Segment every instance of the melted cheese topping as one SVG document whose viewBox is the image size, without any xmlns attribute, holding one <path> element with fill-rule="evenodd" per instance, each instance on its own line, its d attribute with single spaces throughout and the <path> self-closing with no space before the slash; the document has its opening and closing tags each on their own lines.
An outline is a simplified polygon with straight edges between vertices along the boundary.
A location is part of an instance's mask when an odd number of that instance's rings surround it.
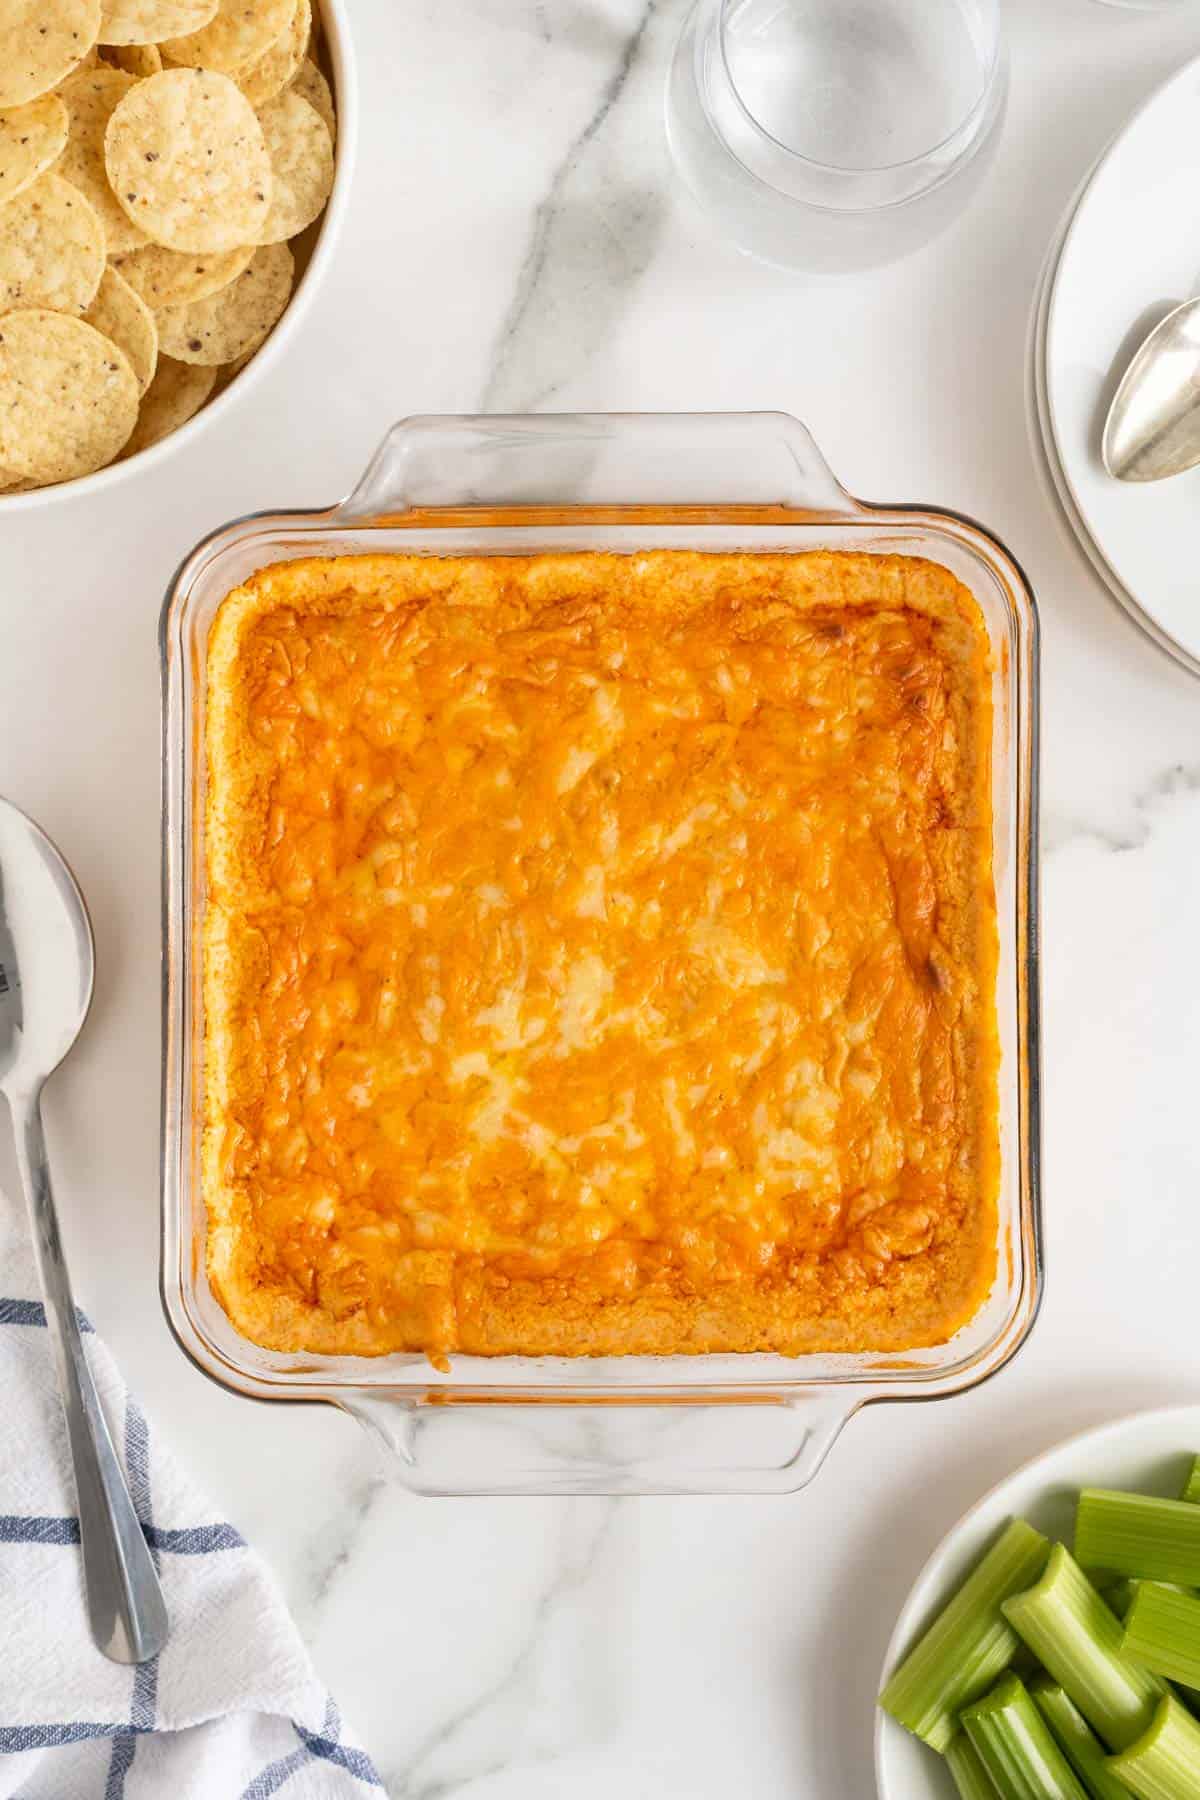
<svg viewBox="0 0 1200 1800">
<path fill-rule="evenodd" d="M 263 1345 L 321 1352 L 601 1353 L 912 1348 L 946 1338 L 986 1296 L 996 1262 L 995 931 L 990 855 L 987 645 L 973 600 L 945 569 L 921 561 L 853 555 L 656 554 L 459 559 L 396 556 L 294 562 L 263 571 L 223 602 L 209 645 L 204 1179 L 210 1280 L 239 1329 Z"/>
</svg>

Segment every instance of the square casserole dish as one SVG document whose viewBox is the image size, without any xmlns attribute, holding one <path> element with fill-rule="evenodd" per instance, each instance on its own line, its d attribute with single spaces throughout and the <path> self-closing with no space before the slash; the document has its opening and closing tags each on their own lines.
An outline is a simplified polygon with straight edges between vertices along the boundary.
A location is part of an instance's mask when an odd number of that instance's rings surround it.
<svg viewBox="0 0 1200 1800">
<path fill-rule="evenodd" d="M 413 417 L 393 427 L 350 498 L 328 510 L 263 513 L 220 528 L 187 556 L 167 593 L 160 626 L 163 696 L 164 1051 L 161 1274 L 164 1309 L 178 1343 L 200 1370 L 240 1395 L 263 1400 L 333 1403 L 355 1416 L 384 1443 L 408 1486 L 425 1493 L 788 1492 L 809 1482 L 847 1419 L 868 1402 L 935 1399 L 964 1391 L 1005 1365 L 1034 1324 L 1042 1293 L 1037 925 L 1037 769 L 1038 625 L 1034 598 L 1017 564 L 1000 542 L 968 518 L 921 506 L 864 504 L 844 492 L 799 421 L 768 414 Z M 997 1276 L 982 1310 L 947 1343 L 905 1354 L 453 1359 L 444 1373 L 418 1353 L 363 1358 L 284 1354 L 259 1347 L 238 1333 L 208 1287 L 199 1158 L 204 1085 L 201 933 L 205 903 L 205 669 L 208 632 L 223 597 L 260 567 L 294 558 L 372 552 L 505 555 L 560 549 L 629 552 L 654 548 L 761 551 L 828 549 L 924 557 L 949 569 L 975 596 L 989 637 L 993 709 L 993 856 L 999 937 L 996 1006 L 1000 1042 Z"/>
</svg>

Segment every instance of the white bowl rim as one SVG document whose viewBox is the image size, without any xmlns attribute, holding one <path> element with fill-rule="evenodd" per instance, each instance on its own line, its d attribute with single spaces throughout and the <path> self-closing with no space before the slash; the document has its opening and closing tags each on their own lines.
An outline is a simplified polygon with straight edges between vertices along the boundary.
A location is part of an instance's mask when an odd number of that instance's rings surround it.
<svg viewBox="0 0 1200 1800">
<path fill-rule="evenodd" d="M 146 473 L 232 410 L 283 353 L 309 307 L 335 249 L 347 208 L 357 148 L 358 118 L 357 78 L 348 17 L 348 0 L 318 0 L 333 69 L 337 109 L 337 134 L 334 181 L 311 256 L 280 320 L 263 345 L 218 397 L 203 406 L 182 426 L 126 460 L 118 460 L 86 476 L 22 492 L 0 493 L 0 517 L 97 494 L 137 473 Z"/>
<path fill-rule="evenodd" d="M 875 1693 L 881 1692 L 913 1630 L 912 1615 L 928 1602 L 924 1590 L 933 1580 L 952 1545 L 996 1499 L 1006 1488 L 1033 1474 L 1039 1466 L 1090 1442 L 1098 1446 L 1135 1428 L 1148 1430 L 1171 1419 L 1200 1414 L 1200 1402 L 1194 1401 L 1127 1413 L 1100 1425 L 1082 1428 L 1026 1459 L 982 1494 L 956 1522 L 945 1532 L 916 1575 L 904 1601 L 884 1654 Z M 874 1761 L 877 1795 L 885 1796 L 883 1758 L 887 1717 L 876 1705 L 874 1731 Z M 1186 1439 L 1181 1439 L 1181 1449 L 1186 1447 Z"/>
</svg>

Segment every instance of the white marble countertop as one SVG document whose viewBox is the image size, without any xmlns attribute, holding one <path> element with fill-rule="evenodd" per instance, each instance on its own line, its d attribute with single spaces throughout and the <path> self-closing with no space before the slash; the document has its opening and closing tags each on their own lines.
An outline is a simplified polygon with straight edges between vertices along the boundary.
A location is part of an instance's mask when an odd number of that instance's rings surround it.
<svg viewBox="0 0 1200 1800">
<path fill-rule="evenodd" d="M 90 500 L 0 522 L 0 787 L 45 823 L 76 865 L 94 909 L 100 955 L 97 1005 L 83 1046 L 55 1084 L 48 1116 L 78 1292 L 184 1461 L 276 1567 L 321 1670 L 400 1800 L 758 1796 L 864 1800 L 871 1794 L 872 1687 L 892 1619 L 920 1561 L 966 1504 L 1024 1455 L 1102 1416 L 1200 1392 L 1193 1333 L 1200 1213 L 1195 1089 L 1200 1057 L 1196 922 L 1200 914 L 1200 686 L 1136 633 L 1064 539 L 1038 488 L 1026 443 L 1022 367 L 1028 308 L 1044 245 L 1077 178 L 1134 103 L 1200 46 L 1200 9 L 1128 14 L 1083 0 L 1009 0 L 1013 95 L 999 155 L 973 207 L 942 241 L 893 269 L 818 283 L 765 270 L 713 241 L 671 184 L 660 130 L 664 63 L 683 11 L 674 0 L 351 0 L 364 105 L 358 176 L 339 256 L 297 339 L 245 409 L 145 478 Z M 407 412 L 514 408 L 757 408 L 803 416 L 846 484 L 864 496 L 935 501 L 983 518 L 1014 548 L 1039 592 L 1044 620 L 1044 882 L 1047 1303 L 1033 1340 L 1012 1368 L 976 1394 L 931 1407 L 875 1407 L 851 1422 L 812 1488 L 789 1499 L 424 1501 L 383 1479 L 365 1438 L 332 1410 L 253 1407 L 207 1384 L 174 1348 L 157 1297 L 159 1038 L 158 604 L 179 555 L 215 523 L 263 504 L 325 502 L 347 489 L 389 421 Z"/>
</svg>

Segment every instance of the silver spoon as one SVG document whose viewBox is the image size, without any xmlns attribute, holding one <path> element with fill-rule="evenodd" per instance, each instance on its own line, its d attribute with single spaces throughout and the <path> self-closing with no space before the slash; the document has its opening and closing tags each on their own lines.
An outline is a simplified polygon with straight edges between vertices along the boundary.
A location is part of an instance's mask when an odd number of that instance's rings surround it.
<svg viewBox="0 0 1200 1800">
<path fill-rule="evenodd" d="M 41 1088 L 75 1042 L 90 1006 L 94 971 L 93 936 L 83 897 L 68 866 L 45 834 L 14 806 L 0 798 L 0 1088 L 11 1109 L 19 1170 L 30 1212 L 35 1251 L 66 1420 L 77 1491 L 88 1610 L 93 1638 L 103 1654 L 120 1663 L 141 1663 L 153 1657 L 167 1640 L 168 1620 L 158 1579 L 112 1444 L 83 1348 L 55 1210 L 40 1108 Z"/>
<path fill-rule="evenodd" d="M 1147 336 L 1127 368 L 1109 408 L 1102 439 L 1102 460 L 1108 473 L 1127 482 L 1149 482 L 1178 474 L 1200 463 L 1200 299 L 1192 299 L 1173 309 Z"/>
</svg>

